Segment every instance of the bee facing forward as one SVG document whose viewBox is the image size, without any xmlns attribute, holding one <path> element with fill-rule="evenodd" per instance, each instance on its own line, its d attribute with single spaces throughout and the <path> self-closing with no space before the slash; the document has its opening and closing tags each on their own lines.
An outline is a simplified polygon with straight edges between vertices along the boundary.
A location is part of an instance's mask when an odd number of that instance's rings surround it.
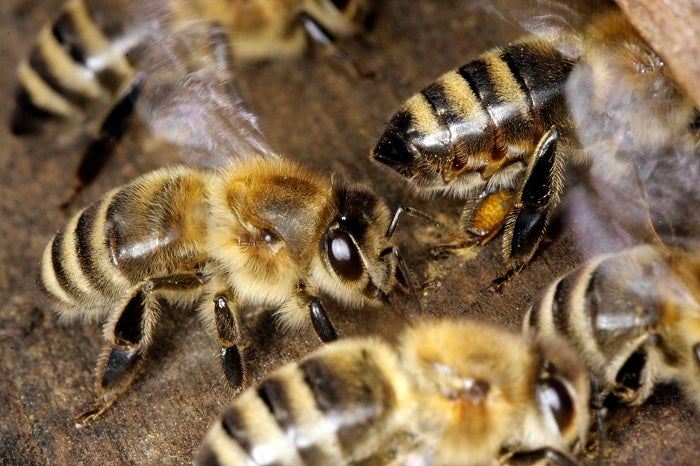
<svg viewBox="0 0 700 466">
<path fill-rule="evenodd" d="M 360 33 L 372 12 L 370 0 L 333 1 L 329 0 L 269 0 L 254 2 L 238 0 L 199 0 L 191 3 L 174 0 L 156 0 L 143 2 L 119 1 L 69 0 L 56 19 L 42 29 L 29 55 L 18 67 L 18 85 L 11 125 L 12 132 L 19 135 L 46 132 L 53 123 L 61 124 L 61 138 L 72 138 L 77 131 L 93 132 L 95 139 L 86 150 L 77 173 L 76 191 L 95 177 L 111 148 L 123 134 L 127 119 L 134 111 L 135 104 L 149 97 L 143 95 L 143 86 L 153 73 L 162 70 L 161 62 L 171 54 L 180 54 L 176 47 L 194 48 L 203 46 L 192 40 L 170 47 L 171 37 L 185 35 L 192 39 L 192 30 L 201 31 L 216 27 L 225 33 L 234 62 L 246 62 L 300 55 L 310 38 L 337 55 L 345 56 L 334 44 L 334 36 L 344 37 Z"/>
<path fill-rule="evenodd" d="M 551 285 L 525 316 L 524 326 L 526 330 L 534 330 L 541 335 L 560 335 L 571 342 L 591 371 L 600 391 L 597 395 L 599 404 L 618 403 L 632 406 L 641 404 L 649 397 L 658 382 L 678 382 L 700 411 L 700 258 L 698 254 L 674 249 L 644 245 L 627 249 L 617 253 L 597 256 Z"/>
<path fill-rule="evenodd" d="M 584 439 L 588 420 L 588 377 L 572 350 L 560 339 L 529 340 L 491 326 L 474 322 L 445 320 L 420 323 L 402 333 L 398 350 L 377 339 L 356 339 L 336 342 L 312 354 L 302 361 L 289 364 L 267 376 L 257 388 L 248 389 L 225 410 L 206 436 L 198 457 L 199 464 L 239 465 L 244 464 L 362 464 L 471 465 L 492 464 L 518 460 L 533 463 L 545 458 L 563 464 L 575 463 L 571 455 Z"/>
<path fill-rule="evenodd" d="M 420 193 L 446 195 L 467 200 L 459 226 L 468 237 L 464 244 L 485 243 L 504 227 L 503 252 L 508 268 L 506 275 L 493 283 L 498 285 L 525 265 L 535 253 L 562 191 L 564 162 L 589 163 L 591 157 L 616 158 L 610 146 L 602 153 L 590 150 L 592 143 L 604 137 L 617 142 L 616 149 L 640 142 L 636 149 L 649 151 L 673 139 L 680 133 L 688 133 L 697 114 L 689 100 L 676 88 L 659 58 L 616 10 L 598 17 L 581 33 L 559 30 L 547 37 L 534 35 L 485 53 L 475 60 L 447 73 L 405 102 L 389 122 L 371 154 L 371 158 L 386 165 L 405 178 Z M 609 96 L 625 95 L 615 103 L 615 112 L 598 110 L 609 102 L 598 93 Z M 609 72 L 609 62 L 622 62 L 614 73 Z M 590 120 L 601 121 L 598 129 L 589 124 Z M 645 122 L 646 117 L 662 122 L 658 124 Z M 582 67 L 593 71 L 589 73 L 578 73 Z M 621 179 L 634 179 L 632 172 Z M 601 128 L 612 133 L 603 135 Z"/>
<path fill-rule="evenodd" d="M 159 301 L 197 307 L 205 323 L 217 333 L 220 342 L 223 370 L 230 384 L 239 388 L 245 384 L 245 370 L 239 347 L 243 340 L 240 329 L 241 314 L 250 306 L 275 309 L 281 325 L 293 329 L 311 323 L 322 341 L 334 340 L 337 334 L 318 296 L 322 292 L 352 307 L 381 302 L 394 285 L 398 252 L 383 235 L 390 223 L 390 212 L 385 203 L 368 189 L 336 182 L 290 161 L 252 158 L 214 173 L 185 167 L 162 169 L 145 175 L 107 194 L 104 198 L 75 215 L 48 245 L 43 256 L 40 284 L 65 317 L 92 320 L 107 317 L 105 336 L 108 342 L 98 365 L 98 389 L 101 393 L 96 405 L 77 420 L 81 424 L 102 413 L 132 382 L 145 357 L 161 312 Z"/>
</svg>

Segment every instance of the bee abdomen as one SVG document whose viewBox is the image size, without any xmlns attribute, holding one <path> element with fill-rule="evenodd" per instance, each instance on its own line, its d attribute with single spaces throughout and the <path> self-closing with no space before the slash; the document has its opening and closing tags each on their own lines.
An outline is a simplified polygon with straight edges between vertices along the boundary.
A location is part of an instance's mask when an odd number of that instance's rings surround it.
<svg viewBox="0 0 700 466">
<path fill-rule="evenodd" d="M 347 348 L 337 354 L 320 353 L 296 365 L 289 366 L 268 377 L 255 389 L 249 389 L 227 408 L 207 436 L 198 457 L 198 464 L 282 464 L 309 465 L 348 464 L 376 433 L 373 426 L 381 423 L 381 419 L 389 413 L 394 403 L 392 388 L 365 344 L 348 354 Z"/>
<path fill-rule="evenodd" d="M 592 363 L 595 369 L 602 370 L 614 356 L 618 349 L 623 343 L 622 333 L 608 331 L 619 324 L 616 319 L 625 317 L 623 310 L 619 309 L 619 303 L 606 301 L 607 287 L 611 286 L 611 277 L 606 274 L 604 268 L 610 260 L 615 260 L 615 256 L 602 255 L 593 259 L 556 281 L 546 291 L 533 305 L 526 317 L 524 325 L 545 334 L 558 334 L 574 344 L 584 355 L 586 360 Z"/>
<path fill-rule="evenodd" d="M 201 217 L 198 212 L 204 202 L 207 179 L 203 172 L 183 167 L 174 169 L 161 169 L 138 178 L 128 185 L 115 189 L 94 204 L 75 215 L 55 237 L 45 250 L 41 270 L 40 285 L 65 311 L 90 312 L 94 308 L 101 308 L 127 298 L 133 287 L 151 277 L 162 277 L 184 273 L 196 273 L 195 267 L 204 260 L 200 239 L 203 230 L 196 220 Z"/>
<path fill-rule="evenodd" d="M 111 105 L 135 73 L 125 54 L 127 41 L 116 40 L 124 33 L 120 8 L 107 10 L 96 5 L 92 9 L 89 0 L 72 0 L 65 4 L 58 18 L 51 24 L 44 27 L 30 53 L 29 58 L 20 64 L 18 70 L 19 81 L 11 123 L 11 129 L 16 135 L 41 132 L 47 121 L 54 120 L 83 118 L 86 113 Z"/>
<path fill-rule="evenodd" d="M 130 283 L 118 272 L 110 261 L 104 234 L 104 215 L 111 196 L 109 194 L 105 199 L 90 206 L 74 216 L 64 228 L 56 234 L 44 251 L 39 280 L 39 284 L 48 297 L 55 301 L 65 314 L 88 314 L 94 309 L 104 307 L 113 297 L 117 297 L 130 287 Z"/>
<path fill-rule="evenodd" d="M 498 161 L 507 155 L 509 148 L 515 147 L 522 151 L 533 150 L 541 136 L 553 125 L 561 125 L 565 134 L 568 128 L 564 91 L 564 86 L 573 64 L 551 45 L 543 41 L 533 39 L 495 49 L 464 65 L 441 76 L 438 80 L 410 98 L 392 118 L 373 152 L 373 156 L 405 176 L 424 169 L 427 164 L 434 165 L 434 171 L 441 172 L 446 179 L 458 175 L 468 166 L 477 166 L 484 162 Z"/>
</svg>

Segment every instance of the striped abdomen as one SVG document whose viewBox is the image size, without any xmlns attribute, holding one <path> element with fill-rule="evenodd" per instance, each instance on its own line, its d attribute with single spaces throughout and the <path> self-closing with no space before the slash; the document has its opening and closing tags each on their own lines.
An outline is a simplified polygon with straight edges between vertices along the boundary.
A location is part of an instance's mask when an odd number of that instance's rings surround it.
<svg viewBox="0 0 700 466">
<path fill-rule="evenodd" d="M 384 344 L 367 340 L 345 340 L 323 349 L 298 364 L 289 364 L 266 378 L 255 388 L 248 389 L 225 410 L 207 435 L 198 455 L 198 464 L 207 465 L 269 464 L 288 465 L 336 465 L 347 464 L 374 453 L 384 439 L 381 433 L 386 431 L 386 420 L 395 410 L 397 402 L 394 381 L 401 374 L 393 375 L 397 370 L 396 355 Z"/>
<path fill-rule="evenodd" d="M 571 341 L 597 376 L 602 389 L 615 384 L 618 377 L 639 377 L 647 358 L 647 346 L 652 333 L 662 317 L 662 310 L 659 306 L 659 282 L 669 272 L 664 259 L 653 246 L 640 246 L 614 254 L 602 255 L 588 261 L 550 286 L 525 316 L 524 327 L 533 329 L 542 334 L 558 334 Z"/>
<path fill-rule="evenodd" d="M 47 121 L 59 119 L 80 120 L 94 114 L 105 113 L 110 109 L 135 74 L 127 54 L 136 44 L 136 39 L 125 37 L 125 10 L 130 2 L 118 1 L 105 5 L 103 1 L 89 0 L 71 0 L 65 4 L 56 20 L 42 29 L 27 59 L 19 65 L 15 107 L 10 127 L 15 134 L 35 133 L 42 130 Z"/>
<path fill-rule="evenodd" d="M 59 231 L 44 251 L 39 282 L 46 293 L 66 315 L 76 314 L 91 317 L 99 317 L 100 313 L 109 311 L 115 304 L 128 297 L 133 288 L 149 278 L 164 277 L 195 271 L 206 259 L 201 244 L 204 233 L 199 214 L 205 207 L 207 178 L 203 172 L 184 168 L 159 170 L 138 178 L 126 186 L 113 190 L 100 200 L 75 215 L 63 229 Z"/>
<path fill-rule="evenodd" d="M 391 119 L 373 152 L 373 157 L 414 181 L 418 187 L 442 189 L 456 178 L 464 178 L 460 181 L 474 193 L 493 175 L 506 168 L 514 161 L 527 159 L 544 133 L 555 124 L 565 137 L 570 126 L 565 104 L 564 85 L 574 63 L 566 58 L 551 44 L 542 40 L 530 39 L 488 52 L 475 60 L 442 75 L 438 80 L 410 98 Z"/>
</svg>

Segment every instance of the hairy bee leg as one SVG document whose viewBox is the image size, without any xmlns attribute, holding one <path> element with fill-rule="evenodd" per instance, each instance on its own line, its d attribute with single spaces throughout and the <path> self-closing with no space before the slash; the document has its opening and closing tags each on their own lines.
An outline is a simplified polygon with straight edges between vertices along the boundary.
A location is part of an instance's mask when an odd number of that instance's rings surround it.
<svg viewBox="0 0 700 466">
<path fill-rule="evenodd" d="M 460 224 L 462 225 L 461 231 L 468 236 L 459 242 L 435 246 L 430 253 L 437 258 L 441 257 L 450 250 L 467 248 L 476 245 L 483 245 L 489 242 L 503 227 L 514 205 L 516 193 L 510 190 L 493 191 L 486 189 L 472 200 L 466 203 L 462 213 Z"/>
<path fill-rule="evenodd" d="M 505 275 L 494 280 L 492 287 L 498 290 L 507 280 L 513 276 L 531 259 L 542 239 L 548 224 L 551 213 L 558 203 L 563 184 L 562 180 L 564 163 L 563 159 L 557 152 L 559 133 L 555 126 L 542 136 L 528 165 L 523 184 L 517 194 L 513 208 L 506 222 L 503 240 L 503 255 L 508 265 L 508 269 Z"/>
<path fill-rule="evenodd" d="M 546 463 L 547 464 L 553 464 L 563 466 L 579 466 L 580 464 L 577 460 L 567 453 L 562 451 L 547 447 L 526 452 L 518 452 L 507 458 L 507 464 L 515 466 L 522 466 Z"/>
<path fill-rule="evenodd" d="M 312 324 L 314 329 L 319 337 L 324 343 L 333 341 L 338 338 L 337 332 L 333 324 L 329 318 L 319 298 L 312 298 L 308 304 Z"/>
<path fill-rule="evenodd" d="M 92 183 L 114 151 L 117 144 L 122 137 L 129 121 L 134 112 L 136 104 L 145 82 L 145 75 L 140 75 L 131 81 L 122 96 L 112 109 L 101 125 L 98 135 L 89 145 L 83 153 L 78 167 L 75 174 L 73 189 L 68 199 L 61 204 L 62 209 L 67 209 L 84 188 Z"/>
<path fill-rule="evenodd" d="M 97 389 L 100 394 L 97 400 L 90 409 L 76 417 L 75 422 L 76 427 L 81 427 L 99 416 L 111 406 L 117 398 L 129 388 L 136 376 L 143 363 L 158 312 L 158 305 L 152 294 L 141 288 L 129 301 L 122 311 L 113 330 L 113 342 L 108 343 L 104 350 L 97 368 Z"/>
<path fill-rule="evenodd" d="M 242 355 L 238 346 L 240 342 L 240 325 L 237 313 L 232 311 L 229 305 L 229 298 L 223 294 L 217 294 L 214 299 L 214 313 L 216 329 L 221 346 L 221 361 L 224 374 L 229 384 L 237 391 L 244 388 L 247 382 L 247 374 Z"/>
<path fill-rule="evenodd" d="M 315 42 L 321 45 L 326 51 L 330 55 L 342 60 L 349 65 L 356 77 L 360 79 L 376 79 L 376 72 L 365 70 L 348 54 L 336 45 L 334 37 L 320 24 L 314 18 L 307 14 L 303 13 L 300 16 L 300 20 L 309 37 Z"/>
<path fill-rule="evenodd" d="M 157 290 L 177 290 L 194 289 L 206 283 L 206 278 L 199 274 L 183 274 L 171 276 L 154 278 L 145 282 L 128 302 L 119 315 L 113 330 L 113 341 L 106 345 L 97 368 L 97 388 L 100 395 L 94 405 L 75 419 L 76 427 L 81 427 L 99 416 L 113 404 L 116 399 L 130 387 L 143 364 L 160 311 L 157 297 L 151 292 Z"/>
</svg>

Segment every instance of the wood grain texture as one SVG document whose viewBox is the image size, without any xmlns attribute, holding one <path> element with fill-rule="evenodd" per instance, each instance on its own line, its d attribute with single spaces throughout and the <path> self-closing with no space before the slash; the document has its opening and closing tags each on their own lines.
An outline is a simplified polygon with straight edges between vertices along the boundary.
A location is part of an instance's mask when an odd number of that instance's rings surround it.
<svg viewBox="0 0 700 466">
<path fill-rule="evenodd" d="M 197 316 L 187 310 L 167 311 L 143 371 L 133 387 L 103 417 L 82 430 L 75 429 L 71 420 L 94 400 L 93 369 L 102 344 L 101 328 L 60 322 L 40 298 L 33 282 L 43 246 L 66 219 L 59 207 L 71 185 L 71 174 L 79 159 L 80 142 L 64 148 L 45 140 L 16 140 L 0 125 L 0 306 L 0 452 L 0 464 L 189 464 L 206 428 L 232 396 L 218 366 L 216 342 L 198 324 Z M 372 81 L 357 80 L 339 63 L 317 52 L 301 59 L 241 68 L 238 82 L 243 95 L 259 119 L 271 145 L 289 157 L 375 187 L 394 206 L 404 203 L 435 212 L 442 221 L 457 219 L 461 202 L 446 200 L 420 200 L 411 196 L 400 181 L 369 163 L 368 154 L 384 124 L 404 99 L 449 69 L 464 63 L 489 47 L 515 39 L 521 31 L 503 23 L 491 10 L 469 1 L 394 0 L 382 3 L 374 30 L 362 39 L 345 43 L 346 50 L 381 77 Z M 411 218 L 402 219 L 396 238 L 419 284 L 428 284 L 420 297 L 425 316 L 456 316 L 491 321 L 516 330 L 532 298 L 555 277 L 573 267 L 579 258 L 570 232 L 557 221 L 533 263 L 498 295 L 487 291 L 488 282 L 503 270 L 499 237 L 484 247 L 435 260 L 428 248 L 445 240 L 432 229 Z M 610 437 L 604 446 L 602 464 L 696 464 L 700 417 L 675 389 L 662 386 L 625 427 Z M 0 3 L 0 58 L 6 71 L 0 75 L 0 97 L 8 114 L 14 85 L 11 69 L 28 50 L 32 39 L 61 1 L 6 0 Z M 174 162 L 172 153 L 154 143 L 145 131 L 134 127 L 96 182 L 80 196 L 78 204 L 88 204 L 105 191 L 151 169 Z M 247 356 L 256 378 L 320 345 L 312 330 L 285 335 L 264 315 L 258 321 L 247 323 L 256 345 Z M 407 298 L 394 295 L 388 308 L 349 312 L 332 306 L 328 311 L 342 337 L 367 334 L 393 335 L 403 322 L 419 317 Z"/>
</svg>

